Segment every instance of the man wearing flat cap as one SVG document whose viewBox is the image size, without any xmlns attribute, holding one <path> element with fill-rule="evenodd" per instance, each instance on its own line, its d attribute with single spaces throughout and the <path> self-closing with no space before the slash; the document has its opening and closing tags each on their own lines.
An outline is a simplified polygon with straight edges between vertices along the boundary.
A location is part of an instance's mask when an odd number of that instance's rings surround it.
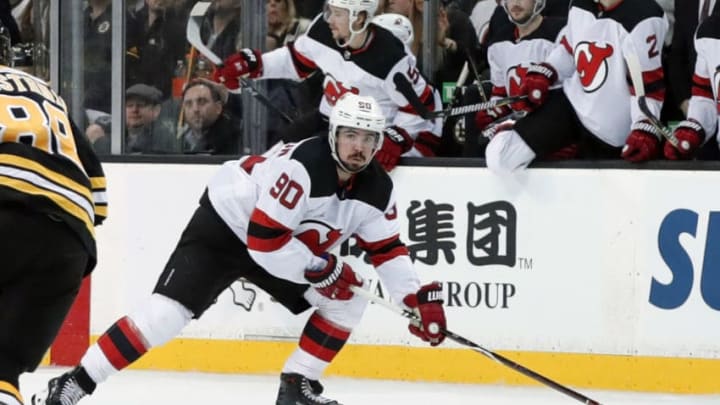
<svg viewBox="0 0 720 405">
<path fill-rule="evenodd" d="M 172 123 L 158 119 L 161 111 L 162 94 L 157 88 L 144 84 L 134 84 L 126 90 L 125 105 L 126 132 L 125 136 L 124 153 L 137 154 L 161 154 L 178 152 L 178 142 L 173 132 L 174 128 Z M 102 136 L 97 136 L 93 145 L 97 153 L 110 153 L 110 145 L 109 128 L 103 128 Z"/>
</svg>

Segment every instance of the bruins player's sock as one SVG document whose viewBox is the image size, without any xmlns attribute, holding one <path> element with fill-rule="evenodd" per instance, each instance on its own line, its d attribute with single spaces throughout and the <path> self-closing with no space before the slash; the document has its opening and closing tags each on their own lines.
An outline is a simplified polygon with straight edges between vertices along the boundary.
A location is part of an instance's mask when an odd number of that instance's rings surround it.
<svg viewBox="0 0 720 405">
<path fill-rule="evenodd" d="M 23 405 L 23 401 L 19 391 L 16 385 L 6 381 L 0 380 L 0 404 L 15 405 Z"/>
</svg>

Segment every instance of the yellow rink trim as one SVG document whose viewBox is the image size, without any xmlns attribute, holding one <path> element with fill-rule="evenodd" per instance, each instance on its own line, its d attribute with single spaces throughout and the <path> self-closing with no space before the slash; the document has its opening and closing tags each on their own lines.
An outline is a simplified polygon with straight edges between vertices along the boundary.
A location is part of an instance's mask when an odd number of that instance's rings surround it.
<svg viewBox="0 0 720 405">
<path fill-rule="evenodd" d="M 564 385 L 581 388 L 703 394 L 720 393 L 720 360 L 587 354 L 504 351 L 498 353 Z M 418 348 L 414 347 L 362 345 L 347 345 L 328 369 L 326 374 L 346 377 L 448 382 L 520 385 L 540 385 L 534 381 L 469 349 Z M 232 373 L 278 373 L 287 358 L 296 348 L 296 342 L 241 341 L 190 339 L 174 339 L 165 346 L 153 349 L 131 367 L 138 369 L 154 369 Z"/>
</svg>

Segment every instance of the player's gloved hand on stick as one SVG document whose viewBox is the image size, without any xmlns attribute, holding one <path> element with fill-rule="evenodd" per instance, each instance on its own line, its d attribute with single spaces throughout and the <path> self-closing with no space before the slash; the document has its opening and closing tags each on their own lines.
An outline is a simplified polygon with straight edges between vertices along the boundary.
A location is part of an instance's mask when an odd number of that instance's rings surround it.
<svg viewBox="0 0 720 405">
<path fill-rule="evenodd" d="M 678 141 L 678 147 L 673 146 L 670 142 L 666 142 L 664 148 L 664 155 L 668 160 L 689 159 L 702 143 L 705 138 L 705 132 L 701 124 L 695 120 L 691 119 L 680 122 L 678 126 L 674 129 L 674 134 Z"/>
<path fill-rule="evenodd" d="M 512 113 L 512 110 L 508 105 L 496 107 L 488 110 L 482 110 L 478 112 L 475 117 L 475 121 L 477 129 L 481 131 L 487 128 L 491 124 L 499 119 Z"/>
<path fill-rule="evenodd" d="M 392 126 L 385 129 L 383 143 L 380 150 L 376 153 L 375 158 L 387 172 L 393 170 L 397 165 L 402 154 L 406 153 L 412 148 L 414 141 L 405 129 L 397 126 Z"/>
<path fill-rule="evenodd" d="M 328 262 L 322 269 L 309 269 L 305 270 L 305 279 L 321 294 L 331 299 L 340 300 L 349 300 L 353 295 L 351 288 L 352 285 L 359 286 L 363 285 L 362 279 L 357 275 L 347 263 L 338 261 L 335 255 L 331 254 L 325 254 L 324 257 Z"/>
<path fill-rule="evenodd" d="M 263 70 L 261 53 L 257 50 L 248 48 L 243 48 L 237 53 L 231 55 L 223 62 L 223 66 L 215 71 L 212 79 L 217 82 L 222 83 L 230 90 L 234 90 L 240 87 L 240 78 L 255 78 L 261 75 Z"/>
<path fill-rule="evenodd" d="M 626 145 L 623 147 L 621 155 L 623 159 L 633 162 L 642 162 L 654 159 L 658 156 L 660 143 L 658 131 L 648 120 L 642 120 L 633 124 L 631 128 L 631 132 L 626 141 Z"/>
<path fill-rule="evenodd" d="M 556 81 L 558 76 L 556 71 L 551 65 L 544 63 L 532 64 L 528 69 L 520 89 L 520 94 L 528 96 L 528 101 L 532 104 L 536 106 L 543 104 L 547 97 L 551 85 Z"/>
<path fill-rule="evenodd" d="M 420 320 L 411 322 L 409 326 L 409 331 L 413 334 L 419 337 L 424 341 L 428 342 L 433 346 L 437 346 L 445 339 L 445 335 L 441 332 L 446 329 L 446 319 L 443 306 L 442 291 L 441 283 L 435 282 L 422 286 L 416 293 L 407 295 L 402 302 L 413 311 L 418 316 Z"/>
</svg>

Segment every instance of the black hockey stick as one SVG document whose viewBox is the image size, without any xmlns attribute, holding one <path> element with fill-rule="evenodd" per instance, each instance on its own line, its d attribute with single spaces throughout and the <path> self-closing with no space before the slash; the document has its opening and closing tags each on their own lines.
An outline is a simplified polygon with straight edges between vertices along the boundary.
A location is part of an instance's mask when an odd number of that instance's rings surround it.
<svg viewBox="0 0 720 405">
<path fill-rule="evenodd" d="M 192 7 L 188 20 L 186 30 L 186 35 L 187 41 L 205 57 L 218 68 L 223 68 L 223 62 L 202 40 L 200 33 L 200 27 L 211 2 L 203 1 L 199 1 Z M 247 91 L 273 112 L 279 114 L 283 119 L 289 123 L 293 123 L 293 119 L 287 114 L 274 105 L 272 101 L 265 95 L 261 93 L 247 80 L 243 78 L 239 78 L 241 88 Z"/>
<path fill-rule="evenodd" d="M 639 108 L 642 113 L 650 122 L 655 129 L 671 144 L 677 148 L 679 144 L 677 139 L 671 130 L 664 125 L 650 110 L 647 104 L 641 66 L 636 54 L 629 52 L 625 57 L 632 84 L 635 90 L 635 94 L 637 98 Z"/>
<path fill-rule="evenodd" d="M 446 329 L 442 329 L 439 331 L 449 339 L 473 350 L 538 382 L 556 390 L 574 399 L 587 405 L 601 405 L 600 403 L 580 393 L 554 381 L 511 360 L 499 354 L 489 350 L 457 334 Z M 419 321 L 418 316 L 414 313 L 404 309 L 380 297 L 361 287 L 351 286 L 353 292 L 365 298 L 369 301 L 380 305 L 412 321 Z"/>
<path fill-rule="evenodd" d="M 496 99 L 492 99 L 488 101 L 461 106 L 451 107 L 446 108 L 440 111 L 429 112 L 426 107 L 416 95 L 412 86 L 403 75 L 398 73 L 393 78 L 397 89 L 408 101 L 415 110 L 423 119 L 430 120 L 441 117 L 444 118 L 471 113 L 511 104 L 528 98 L 526 95 L 508 97 Z"/>
<path fill-rule="evenodd" d="M 527 95 L 522 95 L 520 96 L 514 96 L 496 99 L 491 99 L 488 101 L 465 105 L 447 108 L 441 111 L 431 113 L 435 116 L 439 116 L 448 117 L 467 114 L 477 112 L 483 110 L 488 110 L 507 105 L 526 99 Z"/>
</svg>

